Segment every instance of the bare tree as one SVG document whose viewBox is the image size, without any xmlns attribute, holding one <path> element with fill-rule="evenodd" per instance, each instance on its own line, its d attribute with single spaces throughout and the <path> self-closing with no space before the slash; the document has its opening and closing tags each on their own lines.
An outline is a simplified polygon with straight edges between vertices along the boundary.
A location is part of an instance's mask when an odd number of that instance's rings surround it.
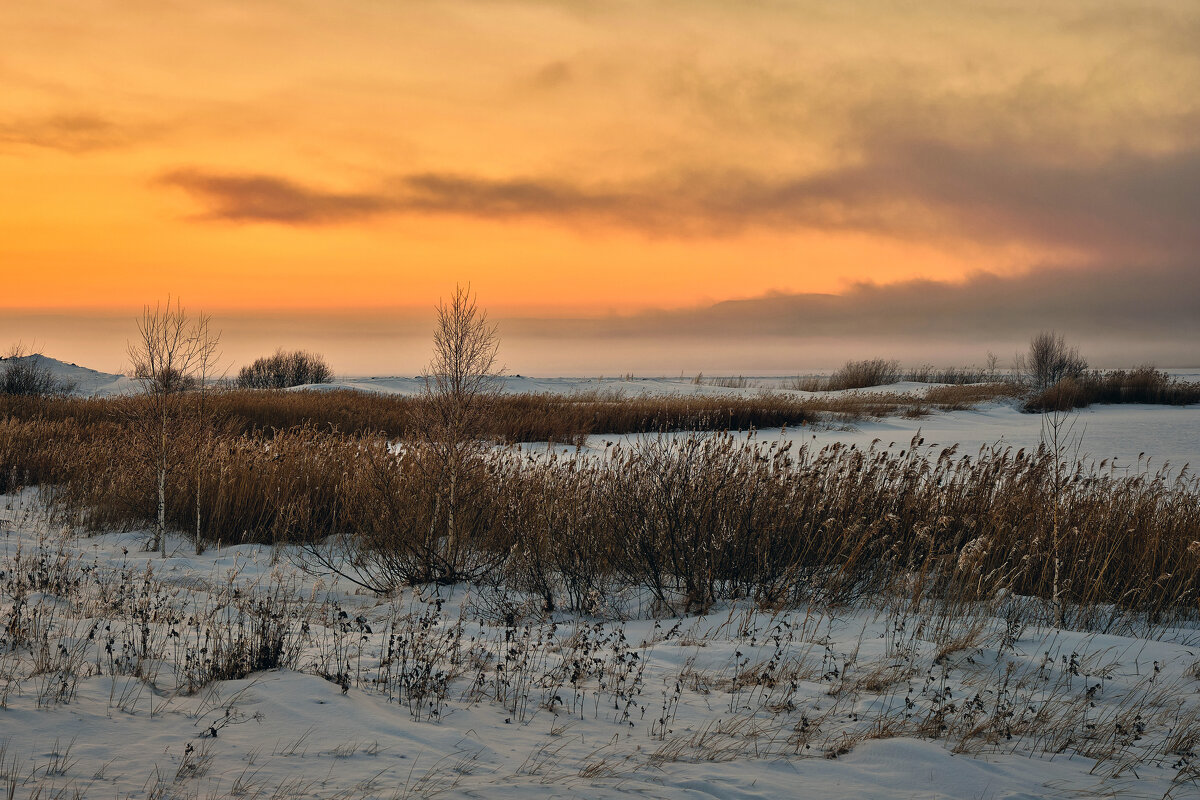
<svg viewBox="0 0 1200 800">
<path fill-rule="evenodd" d="M 989 350 L 986 355 L 986 365 L 985 370 L 988 381 L 996 381 L 999 373 L 999 357 L 993 352 Z"/>
<path fill-rule="evenodd" d="M 500 512 L 488 478 L 497 465 L 486 443 L 488 416 L 499 393 L 498 332 L 467 287 L 458 286 L 450 300 L 438 303 L 432 359 L 424 371 L 424 388 L 405 441 L 398 449 L 381 439 L 363 443 L 361 482 L 346 499 L 350 514 L 357 520 L 355 533 L 320 542 L 302 543 L 307 565 L 339 575 L 369 590 L 386 593 L 401 584 L 446 583 L 479 579 L 508 557 L 508 548 L 478 547 L 480 537 L 494 533 Z"/>
<path fill-rule="evenodd" d="M 451 300 L 439 303 L 433 343 L 433 357 L 424 374 L 424 413 L 420 430 L 440 477 L 437 503 L 444 505 L 445 523 L 442 572 L 442 579 L 457 579 L 462 552 L 460 510 L 464 478 L 479 459 L 486 415 L 500 391 L 499 372 L 496 367 L 499 344 L 497 327 L 488 320 L 486 311 L 480 309 L 469 287 L 457 286 Z M 432 521 L 442 518 L 435 512 Z"/>
<path fill-rule="evenodd" d="M 1023 381 L 1029 385 L 1035 393 L 1040 393 L 1067 378 L 1078 378 L 1087 370 L 1088 365 L 1075 346 L 1067 345 L 1064 336 L 1051 331 L 1043 331 L 1034 336 L 1031 340 L 1028 352 L 1017 356 L 1016 363 L 1017 371 Z"/>
<path fill-rule="evenodd" d="M 1057 627 L 1064 627 L 1065 607 L 1063 593 L 1061 547 L 1062 533 L 1060 524 L 1062 516 L 1062 498 L 1065 493 L 1068 476 L 1074 472 L 1079 462 L 1083 433 L 1075 431 L 1076 416 L 1070 411 L 1056 408 L 1042 418 L 1040 450 L 1053 457 L 1050 475 L 1051 482 L 1050 491 L 1052 506 L 1050 539 L 1053 561 L 1051 604 Z M 1072 463 L 1066 463 L 1069 456 Z"/>
<path fill-rule="evenodd" d="M 165 557 L 166 482 L 171 463 L 170 435 L 182 415 L 182 393 L 196 385 L 196 370 L 201 363 L 212 357 L 213 350 L 206 352 L 200 341 L 209 339 L 207 334 L 208 318 L 202 315 L 197 321 L 191 321 L 177 299 L 173 307 L 169 297 L 165 305 L 145 306 L 141 317 L 137 322 L 139 337 L 128 345 L 132 376 L 139 382 L 148 401 L 145 423 L 152 432 L 152 450 L 157 480 L 157 518 L 154 538 L 149 549 L 159 549 Z M 205 331 L 204 336 L 197 335 L 199 330 Z"/>
</svg>

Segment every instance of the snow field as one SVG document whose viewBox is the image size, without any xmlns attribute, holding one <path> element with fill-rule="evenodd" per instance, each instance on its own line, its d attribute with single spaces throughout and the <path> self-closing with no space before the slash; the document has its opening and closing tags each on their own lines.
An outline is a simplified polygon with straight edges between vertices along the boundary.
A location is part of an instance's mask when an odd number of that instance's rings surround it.
<svg viewBox="0 0 1200 800">
<path fill-rule="evenodd" d="M 46 520 L 34 491 L 4 498 L 0 522 L 0 790 L 14 797 L 682 797 L 751 798 L 828 796 L 899 797 L 1189 796 L 1200 777 L 1200 636 L 1196 630 L 1115 616 L 1108 630 L 1066 631 L 1049 626 L 1044 604 L 1012 596 L 954 609 L 906 598 L 876 598 L 860 606 L 772 610 L 734 602 L 698 615 L 660 619 L 538 614 L 533 599 L 460 585 L 379 598 L 304 570 L 297 551 L 257 546 L 211 549 L 198 557 L 176 538 L 166 559 L 140 551 L 145 533 L 76 536 Z M 641 598 L 628 595 L 609 604 L 616 612 L 636 610 Z"/>
</svg>

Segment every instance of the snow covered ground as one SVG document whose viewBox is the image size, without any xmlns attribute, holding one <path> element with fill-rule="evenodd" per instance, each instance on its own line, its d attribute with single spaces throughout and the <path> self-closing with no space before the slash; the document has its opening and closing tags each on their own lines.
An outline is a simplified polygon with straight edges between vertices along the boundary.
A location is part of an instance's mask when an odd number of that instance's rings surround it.
<svg viewBox="0 0 1200 800">
<path fill-rule="evenodd" d="M 986 404 L 972 410 L 937 413 L 914 419 L 899 417 L 858 421 L 844 426 L 767 429 L 754 432 L 759 441 L 801 444 L 818 447 L 837 442 L 865 447 L 889 448 L 895 451 L 909 448 L 918 435 L 935 455 L 943 448 L 958 444 L 958 454 L 974 456 L 982 447 L 1003 446 L 1036 450 L 1043 435 L 1044 415 L 1023 413 L 1015 402 Z M 1129 405 L 1098 405 L 1064 415 L 1070 454 L 1098 468 L 1103 460 L 1105 468 L 1129 474 L 1166 468 L 1171 474 L 1178 474 L 1185 466 L 1200 467 L 1200 406 Z M 635 437 L 593 437 L 589 443 L 592 448 L 602 448 L 606 442 Z"/>
<path fill-rule="evenodd" d="M 533 600 L 455 586 L 383 599 L 303 568 L 303 553 L 243 545 L 194 555 L 187 541 L 173 537 L 166 560 L 144 552 L 145 532 L 93 535 L 47 520 L 34 490 L 0 498 L 0 796 L 155 798 L 629 797 L 694 798 L 851 797 L 890 798 L 1200 797 L 1200 630 L 1121 618 L 1103 632 L 1055 629 L 1043 603 L 1010 597 L 970 608 L 940 609 L 880 597 L 868 607 L 759 609 L 748 604 L 719 606 L 702 616 L 656 619 L 634 592 L 605 599 L 597 616 L 540 615 Z M 907 448 L 918 433 L 933 452 L 957 443 L 963 455 L 991 445 L 1037 447 L 1044 418 L 995 402 L 970 411 L 860 422 L 844 429 L 806 428 L 754 432 L 763 441 Z M 1131 471 L 1200 463 L 1200 407 L 1098 406 L 1070 416 L 1081 453 Z M 510 391 L 744 394 L 758 392 L 671 380 L 530 379 L 506 378 Z M 130 390 L 129 379 L 72 368 L 81 392 L 111 394 Z M 418 378 L 367 378 L 339 384 L 368 391 L 416 393 Z M 594 451 L 626 437 L 591 437 Z"/>
<path fill-rule="evenodd" d="M 1200 406 L 1100 405 L 1071 414 L 1068 423 L 1073 453 L 1096 466 L 1126 472 L 1167 470 L 1172 474 L 1200 464 Z M 918 434 L 929 447 L 958 445 L 959 454 L 973 455 L 982 447 L 997 445 L 1036 449 L 1043 436 L 1043 415 L 1021 413 L 1015 401 L 984 404 L 974 410 L 939 413 L 916 419 L 897 417 L 816 428 L 760 430 L 755 435 L 761 440 L 820 446 L 839 441 L 862 448 L 872 446 L 906 449 Z M 689 377 L 536 378 L 509 374 L 502 379 L 505 392 L 571 394 L 602 392 L 628 397 L 683 395 L 743 397 L 780 389 L 786 379 L 778 376 L 746 377 L 748 387 L 731 388 L 695 382 Z M 75 383 L 79 395 L 106 396 L 136 392 L 139 384 L 126 376 L 104 373 L 42 356 L 34 356 L 60 379 Z M 420 395 L 425 382 L 418 376 L 342 378 L 332 384 L 296 387 L 296 391 L 344 389 L 401 395 Z M 848 391 L 923 394 L 931 384 L 904 382 L 869 389 Z M 633 437 L 595 436 L 588 443 L 594 449 Z M 1167 370 L 1176 377 L 1190 381 L 1200 380 L 1200 370 Z M 787 391 L 801 398 L 816 393 Z"/>
<path fill-rule="evenodd" d="M 1200 406 L 1099 405 L 1067 415 L 1067 432 L 1073 454 L 1088 462 L 1124 472 L 1155 471 L 1164 468 L 1176 475 L 1184 466 L 1200 466 Z M 985 404 L 973 410 L 938 413 L 915 419 L 894 417 L 819 428 L 759 430 L 758 439 L 821 446 L 835 442 L 906 450 L 918 435 L 929 447 L 958 445 L 959 454 L 973 455 L 982 447 L 996 445 L 1035 449 L 1043 437 L 1044 415 L 1022 413 L 1016 400 Z M 931 384 L 904 382 L 862 390 L 815 393 L 779 389 L 784 379 L 776 377 L 748 378 L 748 388 L 733 388 L 693 383 L 690 378 L 546 378 L 504 377 L 505 391 L 568 394 L 598 391 L 619 393 L 623 397 L 685 395 L 744 397 L 767 391 L 781 391 L 800 397 L 872 392 L 922 395 Z M 420 394 L 424 383 L 419 377 L 378 377 L 342 381 L 328 386 L 404 395 Z M 595 449 L 633 436 L 593 436 L 588 445 Z M 1200 371 L 1172 369 L 1171 374 L 1188 381 L 1200 380 Z"/>
<path fill-rule="evenodd" d="M 38 354 L 33 354 L 28 356 L 19 357 L 20 361 L 32 362 L 38 369 L 46 369 L 59 381 L 74 387 L 74 393 L 83 396 L 104 396 L 133 393 L 139 389 L 138 384 L 127 376 L 102 372 Z M 9 359 L 0 359 L 1 365 Z"/>
<path fill-rule="evenodd" d="M 539 616 L 520 598 L 458 587 L 379 598 L 301 569 L 297 552 L 249 545 L 194 554 L 184 539 L 172 539 L 167 559 L 143 552 L 145 533 L 79 536 L 44 519 L 33 491 L 0 498 L 0 792 L 9 797 L 207 798 L 212 797 L 582 797 L 723 798 L 842 797 L 894 798 L 1195 797 L 1200 789 L 1200 630 L 1121 623 L 1106 633 L 1061 631 L 1047 625 L 1044 607 L 1014 597 L 953 614 L 881 601 L 871 608 L 803 608 L 775 612 L 741 604 L 714 608 L 707 615 L 651 620 L 633 595 L 611 599 L 626 617 Z"/>
</svg>

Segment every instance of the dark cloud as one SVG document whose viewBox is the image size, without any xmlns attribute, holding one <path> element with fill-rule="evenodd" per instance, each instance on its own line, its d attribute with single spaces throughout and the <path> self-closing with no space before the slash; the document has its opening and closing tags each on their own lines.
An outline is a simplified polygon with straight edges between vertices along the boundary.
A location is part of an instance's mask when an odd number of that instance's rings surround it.
<svg viewBox="0 0 1200 800">
<path fill-rule="evenodd" d="M 1188 253 L 1200 245 L 1200 225 L 1195 225 L 1195 210 L 1200 207 L 1200 150 L 1158 156 L 1120 155 L 1086 165 L 1064 163 L 998 147 L 960 147 L 936 141 L 878 142 L 863 164 L 791 180 L 731 179 L 722 193 L 707 192 L 699 196 L 704 215 L 744 224 L 864 229 L 904 238 L 967 239 L 978 241 L 1035 241 L 1043 244 L 1143 256 Z"/>
<path fill-rule="evenodd" d="M 394 178 L 366 191 L 330 192 L 276 176 L 213 174 L 194 169 L 172 172 L 162 179 L 193 194 L 206 208 L 205 217 L 216 220 L 314 225 L 351 222 L 383 214 L 444 214 L 486 219 L 537 218 L 574 224 L 601 224 L 637 229 L 652 235 L 726 235 L 749 227 L 864 230 L 904 239 L 1035 243 L 1133 259 L 1169 259 L 1193 252 L 1200 244 L 1200 230 L 1195 214 L 1200 205 L 1200 149 L 1159 155 L 1121 154 L 1082 165 L 995 146 L 967 147 L 929 140 L 875 142 L 860 163 L 800 177 L 769 176 L 737 170 L 671 175 L 618 187 L 593 187 L 564 181 L 532 178 L 494 179 L 460 174 L 424 173 Z"/>
<path fill-rule="evenodd" d="M 387 180 L 381 189 L 343 194 L 313 188 L 285 178 L 266 175 L 213 174 L 189 168 L 162 175 L 160 182 L 186 190 L 207 207 L 203 218 L 236 222 L 267 222 L 300 225 L 318 225 L 358 221 L 384 213 L 443 214 L 489 219 L 532 217 L 565 220 L 603 218 L 623 224 L 635 224 L 629 216 L 644 200 L 633 195 L 594 191 L 557 181 L 528 179 L 495 180 L 445 173 L 420 173 Z"/>
<path fill-rule="evenodd" d="M 178 170 L 162 176 L 161 182 L 184 189 L 202 202 L 208 208 L 203 216 L 207 219 L 240 222 L 267 222 L 300 225 L 329 224 L 364 219 L 388 210 L 388 200 L 384 197 L 368 193 L 336 193 L 313 189 L 287 179 L 265 175 L 237 175 L 204 173 L 196 170 Z"/>
<path fill-rule="evenodd" d="M 46 148 L 72 153 L 81 153 L 122 147 L 141 142 L 151 133 L 146 129 L 118 124 L 106 118 L 94 114 L 78 113 L 12 120 L 5 122 L 0 120 L 0 144 L 21 145 Z"/>
<path fill-rule="evenodd" d="M 592 216 L 612 217 L 626 214 L 645 201 L 634 194 L 591 190 L 559 181 L 530 179 L 492 180 L 460 175 L 428 173 L 408 176 L 395 181 L 391 207 L 397 211 L 423 213 L 442 213 L 484 218 L 502 218 L 529 216 L 550 218 Z"/>
<path fill-rule="evenodd" d="M 654 312 L 596 319 L 558 320 L 525 319 L 506 322 L 507 329 L 529 336 L 603 338 L 703 337 L 736 340 L 768 337 L 799 342 L 804 340 L 875 339 L 884 344 L 898 338 L 936 345 L 962 341 L 987 342 L 1021 341 L 1040 329 L 1054 328 L 1096 341 L 1173 342 L 1196 357 L 1193 344 L 1200 335 L 1200 261 L 1153 269 L 1111 267 L 1097 270 L 1046 268 L 1012 278 L 980 273 L 961 283 L 921 280 L 884 285 L 859 284 L 842 294 L 776 294 L 751 299 L 727 301 L 699 309 Z"/>
</svg>

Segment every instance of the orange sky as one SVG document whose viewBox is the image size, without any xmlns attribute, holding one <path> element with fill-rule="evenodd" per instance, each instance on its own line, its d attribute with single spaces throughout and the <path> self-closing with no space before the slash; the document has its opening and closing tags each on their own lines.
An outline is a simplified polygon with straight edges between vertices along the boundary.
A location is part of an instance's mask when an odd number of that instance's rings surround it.
<svg viewBox="0 0 1200 800">
<path fill-rule="evenodd" d="M 772 293 L 840 292 L 855 283 L 931 279 L 959 281 L 978 271 L 1017 276 L 1049 264 L 1087 269 L 1114 254 L 1173 258 L 1192 244 L 1180 212 L 1195 195 L 1192 156 L 1200 123 L 1197 7 L 1173 2 L 862 3 L 696 0 L 654 3 L 583 0 L 449 0 L 438 3 L 354 0 L 47 0 L 0 7 L 0 309 L 127 311 L 170 294 L 210 311 L 427 309 L 462 281 L 496 314 L 588 316 L 696 306 Z"/>
</svg>

